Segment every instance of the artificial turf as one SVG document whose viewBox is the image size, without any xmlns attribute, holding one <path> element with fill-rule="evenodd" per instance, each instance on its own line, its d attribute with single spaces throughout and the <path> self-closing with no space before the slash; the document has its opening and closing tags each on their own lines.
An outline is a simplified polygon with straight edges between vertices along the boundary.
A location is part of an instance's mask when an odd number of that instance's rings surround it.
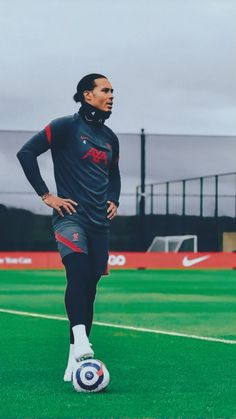
<svg viewBox="0 0 236 419">
<path fill-rule="evenodd" d="M 1 339 L 1 393 L 0 418 L 119 418 L 202 417 L 236 417 L 236 346 L 175 336 L 161 335 L 94 325 L 91 338 L 95 349 L 96 357 L 104 361 L 111 373 L 111 383 L 107 392 L 99 394 L 77 394 L 70 384 L 62 381 L 68 347 L 68 337 L 67 322 L 54 320 L 0 313 Z M 100 283 L 96 309 L 96 321 L 167 330 L 198 335 L 221 337 L 228 339 L 236 339 L 236 279 L 234 271 L 113 271 L 109 278 L 104 278 Z M 0 271 L 1 308 L 64 316 L 63 293 L 65 280 L 63 271 Z"/>
</svg>

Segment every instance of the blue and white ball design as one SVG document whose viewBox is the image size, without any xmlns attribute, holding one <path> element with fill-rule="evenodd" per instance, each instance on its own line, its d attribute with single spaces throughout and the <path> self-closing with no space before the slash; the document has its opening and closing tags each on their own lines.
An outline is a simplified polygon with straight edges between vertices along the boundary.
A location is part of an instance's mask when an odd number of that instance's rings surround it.
<svg viewBox="0 0 236 419">
<path fill-rule="evenodd" d="M 74 388 L 77 392 L 98 392 L 105 389 L 108 385 L 110 381 L 110 376 L 108 371 L 105 365 L 99 360 L 93 359 L 89 359 L 77 363 L 72 375 L 72 380 Z"/>
</svg>

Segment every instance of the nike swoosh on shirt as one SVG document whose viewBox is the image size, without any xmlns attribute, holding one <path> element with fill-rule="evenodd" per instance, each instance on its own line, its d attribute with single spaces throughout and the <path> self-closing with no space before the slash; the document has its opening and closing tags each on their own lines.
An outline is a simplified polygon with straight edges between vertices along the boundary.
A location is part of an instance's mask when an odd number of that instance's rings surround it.
<svg viewBox="0 0 236 419">
<path fill-rule="evenodd" d="M 203 261 L 209 258 L 211 256 L 209 255 L 206 256 L 198 257 L 199 258 L 189 259 L 186 255 L 183 259 L 182 263 L 184 267 L 190 267 Z"/>
</svg>

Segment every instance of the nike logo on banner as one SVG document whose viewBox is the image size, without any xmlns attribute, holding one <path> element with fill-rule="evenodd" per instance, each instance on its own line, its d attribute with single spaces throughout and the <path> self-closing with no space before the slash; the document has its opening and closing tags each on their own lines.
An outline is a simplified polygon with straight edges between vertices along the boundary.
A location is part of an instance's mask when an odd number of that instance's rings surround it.
<svg viewBox="0 0 236 419">
<path fill-rule="evenodd" d="M 184 267 L 190 267 L 194 265 L 204 261 L 205 260 L 207 260 L 210 256 L 209 254 L 208 256 L 204 256 L 192 259 L 189 259 L 188 256 L 185 256 L 183 259 L 182 263 Z"/>
</svg>

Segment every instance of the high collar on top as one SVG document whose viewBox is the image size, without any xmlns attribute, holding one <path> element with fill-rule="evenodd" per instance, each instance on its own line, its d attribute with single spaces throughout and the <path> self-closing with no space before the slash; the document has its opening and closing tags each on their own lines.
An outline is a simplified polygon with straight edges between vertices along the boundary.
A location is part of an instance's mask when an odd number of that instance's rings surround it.
<svg viewBox="0 0 236 419">
<path fill-rule="evenodd" d="M 102 111 L 91 105 L 86 102 L 84 102 L 80 108 L 79 113 L 84 120 L 89 124 L 92 124 L 100 126 L 104 124 L 105 120 L 109 118 L 112 112 L 110 111 Z"/>
</svg>

